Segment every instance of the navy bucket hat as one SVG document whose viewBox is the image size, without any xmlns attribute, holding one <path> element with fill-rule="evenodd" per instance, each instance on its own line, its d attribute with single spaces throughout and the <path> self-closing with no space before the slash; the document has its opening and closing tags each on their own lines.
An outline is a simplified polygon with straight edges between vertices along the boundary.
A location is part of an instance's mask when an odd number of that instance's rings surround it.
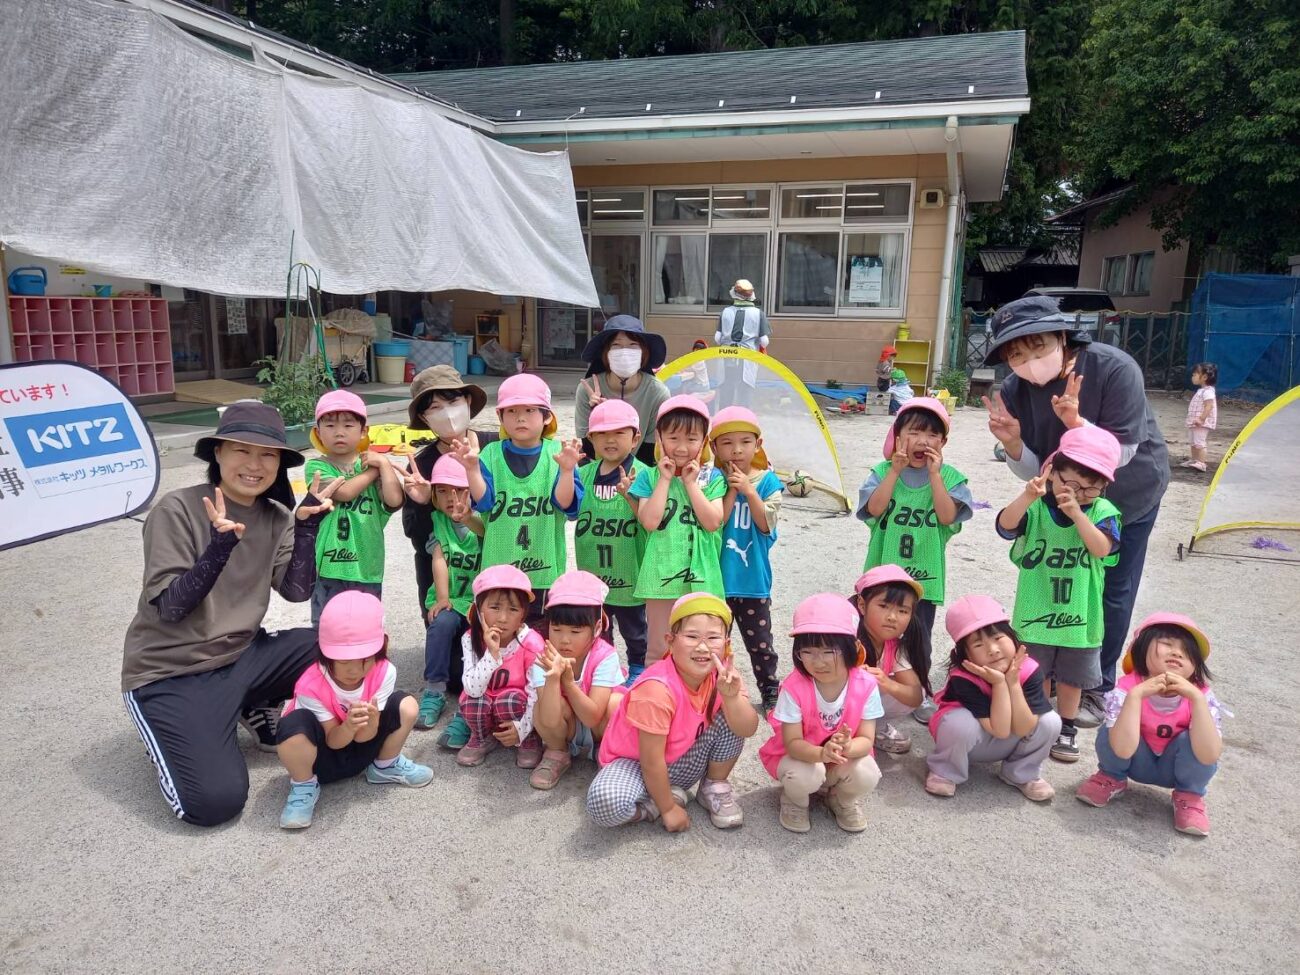
<svg viewBox="0 0 1300 975">
<path fill-rule="evenodd" d="M 642 322 L 632 315 L 620 314 L 607 319 L 601 332 L 593 336 L 582 351 L 582 359 L 590 364 L 586 376 L 591 376 L 605 370 L 603 359 L 604 350 L 618 332 L 622 332 L 634 337 L 649 349 L 640 371 L 652 373 L 664 364 L 666 356 L 666 343 L 662 336 L 646 331 Z"/>
<path fill-rule="evenodd" d="M 1058 298 L 1047 296 L 1029 296 L 1006 303 L 996 311 L 992 319 L 992 340 L 984 361 L 985 366 L 994 366 L 1003 360 L 1002 347 L 1013 340 L 1030 335 L 1047 333 L 1064 332 L 1070 333 L 1073 341 L 1091 341 L 1086 333 L 1077 333 L 1075 319 L 1061 312 Z"/>
</svg>

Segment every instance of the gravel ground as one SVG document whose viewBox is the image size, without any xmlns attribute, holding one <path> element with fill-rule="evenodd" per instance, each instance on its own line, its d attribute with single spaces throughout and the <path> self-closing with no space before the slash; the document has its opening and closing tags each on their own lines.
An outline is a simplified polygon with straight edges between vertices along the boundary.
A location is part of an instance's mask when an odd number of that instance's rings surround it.
<svg viewBox="0 0 1300 975">
<path fill-rule="evenodd" d="M 1199 841 L 1173 832 L 1168 794 L 1138 786 L 1106 811 L 1076 803 L 1071 790 L 1093 771 L 1090 731 L 1081 733 L 1083 761 L 1044 769 L 1059 797 L 1033 806 L 983 768 L 949 801 L 922 792 L 929 736 L 911 721 L 912 754 L 881 757 L 884 779 L 869 803 L 870 829 L 849 837 L 817 806 L 809 835 L 791 835 L 777 824 L 777 791 L 755 758 L 763 727 L 733 776 L 748 820 L 741 830 L 720 833 L 694 803 L 690 832 L 670 837 L 655 825 L 600 832 L 585 820 L 582 801 L 593 767 L 581 763 L 551 794 L 536 792 L 500 752 L 479 770 L 462 770 L 423 733 L 414 735 L 407 754 L 436 768 L 435 782 L 421 792 L 349 782 L 326 787 L 312 829 L 291 835 L 276 828 L 287 780 L 275 760 L 241 740 L 252 774 L 249 804 L 239 821 L 204 831 L 171 819 L 118 693 L 121 638 L 135 606 L 141 569 L 140 525 L 125 520 L 0 554 L 0 576 L 8 608 L 3 634 L 9 719 L 3 725 L 3 849 L 12 871 L 1 896 L 0 970 L 19 972 L 279 972 L 407 969 L 447 972 L 840 971 L 1286 971 L 1296 962 L 1299 860 L 1282 788 L 1300 769 L 1288 745 L 1297 723 L 1283 703 L 1300 695 L 1285 619 L 1295 620 L 1296 567 L 1249 560 L 1175 559 L 1176 544 L 1189 538 L 1207 478 L 1175 475 L 1153 536 L 1136 616 L 1163 608 L 1193 613 L 1215 641 L 1216 691 L 1236 716 L 1225 725 L 1227 749 L 1208 799 L 1214 835 Z M 950 589 L 1013 599 L 1015 574 L 992 524 L 997 509 L 1018 491 L 1018 481 L 995 459 L 981 411 L 958 411 L 946 458 L 967 474 L 982 507 L 949 548 Z M 816 590 L 848 591 L 861 566 L 868 532 L 855 520 L 790 509 L 774 552 L 776 625 L 784 631 L 797 601 Z M 399 686 L 418 688 L 422 646 L 408 546 L 395 523 L 389 530 L 387 593 Z M 851 494 L 878 453 L 887 418 L 831 417 Z M 1157 398 L 1176 459 L 1183 457 L 1185 399 Z M 192 459 L 168 457 L 162 492 L 195 482 L 203 473 Z M 308 608 L 274 599 L 268 626 L 306 625 Z M 1228 408 L 1211 448 L 1218 458 L 1247 414 Z M 571 402 L 560 404 L 561 430 L 571 426 Z M 949 649 L 939 619 L 935 656 Z"/>
</svg>

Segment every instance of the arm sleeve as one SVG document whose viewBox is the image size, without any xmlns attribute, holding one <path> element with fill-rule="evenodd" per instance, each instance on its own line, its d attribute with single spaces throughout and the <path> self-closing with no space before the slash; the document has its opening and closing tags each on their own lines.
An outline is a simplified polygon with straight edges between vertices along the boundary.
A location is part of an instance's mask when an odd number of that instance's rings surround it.
<svg viewBox="0 0 1300 975">
<path fill-rule="evenodd" d="M 1126 691 L 1116 687 L 1106 694 L 1104 700 L 1104 723 L 1107 728 L 1112 728 L 1117 720 L 1127 695 Z"/>
<path fill-rule="evenodd" d="M 537 664 L 535 663 L 529 667 L 527 676 L 529 686 L 535 689 L 540 689 L 545 685 L 546 679 L 546 672 Z"/>
<path fill-rule="evenodd" d="M 796 701 L 786 690 L 782 689 L 779 693 L 777 702 L 771 714 L 780 722 L 786 724 L 799 724 L 802 720 L 802 712 Z"/>
<path fill-rule="evenodd" d="M 649 468 L 639 472 L 633 484 L 629 489 L 629 494 L 640 499 L 648 498 L 653 492 L 653 487 L 651 484 L 651 474 Z"/>
<path fill-rule="evenodd" d="M 1027 705 L 1035 715 L 1042 715 L 1052 710 L 1052 706 L 1045 693 L 1042 674 L 1042 670 L 1037 670 L 1025 680 L 1022 686 Z"/>
<path fill-rule="evenodd" d="M 473 503 L 473 510 L 482 513 L 486 513 L 492 509 L 495 497 L 495 487 L 492 474 L 480 458 L 480 471 L 486 487 L 483 497 Z"/>
<path fill-rule="evenodd" d="M 855 514 L 858 519 L 868 524 L 874 523 L 875 518 L 868 513 L 867 508 L 868 501 L 881 482 L 881 477 L 873 470 L 859 490 L 858 504 Z"/>
<path fill-rule="evenodd" d="M 552 504 L 565 515 L 568 520 L 575 520 L 578 515 L 584 493 L 583 487 L 577 467 L 570 474 L 574 484 L 574 495 L 571 504 L 566 508 L 561 508 L 556 498 L 555 489 L 558 485 L 559 479 L 566 474 L 563 470 L 558 471 L 551 498 Z"/>
<path fill-rule="evenodd" d="M 873 689 L 861 715 L 864 720 L 874 720 L 882 718 L 884 714 L 883 704 L 879 687 Z"/>
<path fill-rule="evenodd" d="M 766 315 L 760 309 L 760 321 L 758 343 L 760 349 L 766 349 L 770 343 L 771 332 L 770 323 Z"/>
<path fill-rule="evenodd" d="M 325 515 L 320 513 L 303 520 L 292 515 L 292 528 L 286 531 L 276 558 L 276 567 L 273 576 L 280 574 L 277 590 L 282 597 L 291 602 L 304 602 L 309 599 L 316 582 L 316 539 L 319 526 Z M 318 501 L 309 494 L 303 504 L 314 504 Z"/>
<path fill-rule="evenodd" d="M 1023 516 L 1013 531 L 1006 531 L 1001 525 L 1000 519 L 1002 513 L 1000 510 L 998 516 L 995 520 L 995 529 L 1000 537 L 1007 540 L 1013 540 L 1020 537 L 1025 533 L 1027 526 L 1027 515 Z"/>
<path fill-rule="evenodd" d="M 309 711 L 322 725 L 332 720 L 337 720 L 337 715 L 333 713 L 322 703 L 316 699 L 308 696 L 297 696 L 296 703 L 299 708 Z"/>
<path fill-rule="evenodd" d="M 1118 518 L 1110 517 L 1096 523 L 1096 527 L 1105 533 L 1111 540 L 1110 556 L 1117 555 L 1120 545 L 1120 526 Z"/>
<path fill-rule="evenodd" d="M 1008 469 L 1022 480 L 1027 481 L 1039 475 L 1042 463 L 1030 448 L 1022 440 L 1022 453 L 1019 460 L 1013 460 L 1008 454 L 1005 462 Z"/>
<path fill-rule="evenodd" d="M 666 735 L 670 729 L 674 710 L 672 696 L 666 687 L 657 681 L 645 681 L 629 692 L 626 714 L 628 721 L 639 730 L 649 734 Z"/>
<path fill-rule="evenodd" d="M 619 659 L 616 654 L 611 654 L 597 667 L 592 676 L 592 687 L 618 687 L 623 685 L 626 679 Z"/>
<path fill-rule="evenodd" d="M 991 699 L 969 680 L 959 679 L 950 679 L 943 691 L 943 695 L 946 699 L 955 701 L 970 712 L 976 719 L 986 719 L 990 717 L 991 709 Z"/>
<path fill-rule="evenodd" d="M 379 711 L 383 711 L 396 687 L 396 668 L 390 662 L 381 685 L 376 694 L 374 702 Z"/>
<path fill-rule="evenodd" d="M 526 703 L 524 715 L 520 719 L 513 721 L 521 743 L 529 735 L 533 728 L 533 715 L 538 695 L 536 688 L 526 681 L 525 691 L 526 695 Z M 516 652 L 524 652 L 520 650 Z"/>
<path fill-rule="evenodd" d="M 231 553 L 239 541 L 234 532 L 219 533 L 212 527 L 210 543 L 191 568 L 172 579 L 166 589 L 153 600 L 162 620 L 169 623 L 177 623 L 189 615 L 206 597 L 217 580 Z"/>
<path fill-rule="evenodd" d="M 463 636 L 463 671 L 462 682 L 466 695 L 471 698 L 480 698 L 484 696 L 491 677 L 500 665 L 491 653 L 485 652 L 481 658 L 476 661 L 473 654 L 472 645 L 468 632 Z"/>
<path fill-rule="evenodd" d="M 575 391 L 575 430 L 578 438 L 586 438 L 589 432 L 590 414 L 592 409 L 585 376 L 579 383 Z"/>
<path fill-rule="evenodd" d="M 954 521 L 954 525 L 966 522 L 973 516 L 974 504 L 968 481 L 963 481 L 955 485 L 949 490 L 949 495 L 957 507 L 957 512 Z"/>
</svg>

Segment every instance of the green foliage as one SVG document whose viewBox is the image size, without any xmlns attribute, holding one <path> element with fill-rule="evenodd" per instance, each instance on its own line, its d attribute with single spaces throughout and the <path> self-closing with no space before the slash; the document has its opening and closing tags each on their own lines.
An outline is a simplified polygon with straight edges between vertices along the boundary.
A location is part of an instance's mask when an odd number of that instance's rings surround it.
<svg viewBox="0 0 1300 975">
<path fill-rule="evenodd" d="M 1280 267 L 1288 254 L 1300 253 L 1300 22 L 1294 0 L 1098 0 L 1084 54 L 1089 97 L 1079 115 L 1074 149 L 1084 170 L 1086 189 L 1104 189 L 1124 181 L 1135 188 L 1101 218 L 1106 221 L 1154 199 L 1152 226 L 1162 231 L 1166 249 L 1188 240 L 1195 248 L 1219 244 L 1247 261 Z"/>
<path fill-rule="evenodd" d="M 281 362 L 271 355 L 258 361 L 253 365 L 261 367 L 256 376 L 258 382 L 267 384 L 262 396 L 263 402 L 278 409 L 287 425 L 301 424 L 313 419 L 316 401 L 332 385 L 320 355 L 312 355 L 299 362 Z"/>
<path fill-rule="evenodd" d="M 969 377 L 965 370 L 957 368 L 948 368 L 937 376 L 937 387 L 950 393 L 958 404 L 965 404 L 969 387 Z"/>
</svg>

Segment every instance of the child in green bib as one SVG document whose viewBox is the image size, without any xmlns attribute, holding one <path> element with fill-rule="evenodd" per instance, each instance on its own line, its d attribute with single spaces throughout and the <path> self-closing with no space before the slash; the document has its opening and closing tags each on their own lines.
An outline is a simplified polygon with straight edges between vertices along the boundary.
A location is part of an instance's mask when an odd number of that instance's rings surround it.
<svg viewBox="0 0 1300 975">
<path fill-rule="evenodd" d="M 392 513 L 401 508 L 404 496 L 403 486 L 385 454 L 367 450 L 367 410 L 360 397 L 346 390 L 333 390 L 320 397 L 315 407 L 316 423 L 309 437 L 314 447 L 325 456 L 305 462 L 304 477 L 309 483 L 316 475 L 326 482 L 341 478 L 345 480 L 333 494 L 334 506 L 322 521 L 316 541 L 317 580 L 311 598 L 311 619 L 314 627 L 327 601 L 340 592 L 357 589 L 381 597 L 385 558 L 384 529 Z"/>
<path fill-rule="evenodd" d="M 646 664 L 653 664 L 666 654 L 672 603 L 691 592 L 706 592 L 725 599 L 720 563 L 722 544 L 723 498 L 727 490 L 727 479 L 712 463 L 707 438 L 710 419 L 708 408 L 694 396 L 678 395 L 664 401 L 657 414 L 656 431 L 659 458 L 657 466 L 642 471 L 629 490 L 629 500 L 637 499 L 637 517 L 649 536 L 634 591 L 636 597 L 645 599 L 648 634 Z"/>
<path fill-rule="evenodd" d="M 951 422 L 943 404 L 930 397 L 918 397 L 903 403 L 884 441 L 884 462 L 877 464 L 860 490 L 857 517 L 868 524 L 871 534 L 864 570 L 885 564 L 898 564 L 922 586 L 923 596 L 913 608 L 928 659 L 932 659 L 932 631 L 937 605 L 944 603 L 946 587 L 946 545 L 973 513 L 973 502 L 965 475 L 943 461 L 942 451 L 947 442 Z M 924 724 L 934 709 L 928 700 L 913 715 Z"/>
<path fill-rule="evenodd" d="M 497 410 L 503 439 L 486 445 L 480 453 L 474 435 L 454 442 L 453 454 L 465 469 L 475 510 L 483 516 L 484 528 L 481 569 L 508 564 L 522 570 L 529 579 L 535 598 L 529 605 L 529 620 L 541 619 L 546 590 L 567 567 L 566 519 L 576 520 L 584 491 L 575 469 L 581 457 L 581 441 L 566 440 L 556 452 L 553 439 L 557 426 L 548 385 L 534 374 L 517 374 L 506 379 L 498 389 Z"/>
<path fill-rule="evenodd" d="M 638 501 L 628 494 L 638 475 L 650 469 L 634 455 L 641 437 L 638 410 L 622 399 L 603 400 L 591 411 L 588 434 L 597 458 L 578 469 L 583 492 L 574 538 L 577 568 L 597 576 L 608 589 L 603 605 L 608 624 L 602 638 L 612 643 L 613 622 L 617 623 L 627 650 L 629 685 L 645 669 L 647 641 L 645 601 L 634 592 L 648 537 L 637 516 Z"/>
<path fill-rule="evenodd" d="M 1046 678 L 1054 679 L 1061 730 L 1050 752 L 1052 758 L 1067 763 L 1077 762 L 1076 724 L 1082 692 L 1102 684 L 1100 653 L 1104 632 L 1102 600 L 1106 569 L 1118 562 L 1121 522 L 1119 510 L 1101 494 L 1114 478 L 1122 454 L 1118 440 L 1105 429 L 1089 424 L 1067 430 L 1041 471 L 997 517 L 999 535 L 1012 541 L 1011 560 L 1020 568 L 1012 623 Z"/>
</svg>

